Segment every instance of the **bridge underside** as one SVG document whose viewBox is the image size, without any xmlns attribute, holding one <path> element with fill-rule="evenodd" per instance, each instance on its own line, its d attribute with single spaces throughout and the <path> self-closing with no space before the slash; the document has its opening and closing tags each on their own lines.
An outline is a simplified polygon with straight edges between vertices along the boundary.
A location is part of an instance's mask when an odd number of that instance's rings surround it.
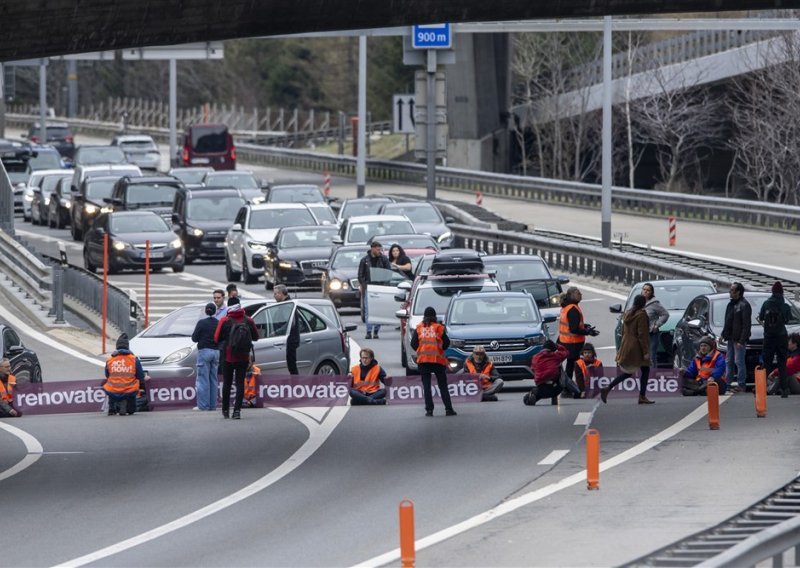
<svg viewBox="0 0 800 568">
<path fill-rule="evenodd" d="M 498 21 L 584 17 L 608 15 L 780 9 L 800 8 L 800 0 L 506 0 L 499 2 L 480 0 L 227 0 L 139 0 L 124 2 L 103 0 L 40 0 L 36 2 L 15 1 L 3 2 L 0 11 L 0 61 L 153 45 L 164 45 L 306 32 L 363 29 L 441 22 Z"/>
</svg>

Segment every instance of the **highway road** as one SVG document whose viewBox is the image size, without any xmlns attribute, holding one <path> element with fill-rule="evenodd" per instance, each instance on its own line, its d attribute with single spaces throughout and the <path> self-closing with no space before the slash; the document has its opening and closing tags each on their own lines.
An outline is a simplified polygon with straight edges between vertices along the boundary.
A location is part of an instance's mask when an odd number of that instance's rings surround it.
<svg viewBox="0 0 800 568">
<path fill-rule="evenodd" d="M 798 467 L 797 397 L 771 401 L 768 419 L 755 419 L 751 396 L 739 395 L 724 400 L 722 431 L 708 431 L 703 401 L 677 397 L 646 407 L 613 395 L 606 406 L 594 400 L 564 400 L 557 406 L 523 407 L 520 393 L 501 393 L 499 403 L 461 404 L 458 417 L 424 417 L 421 406 L 343 407 L 330 409 L 246 410 L 242 421 L 225 421 L 217 414 L 179 411 L 116 417 L 85 415 L 30 416 L 0 423 L 0 488 L 9 521 L 0 532 L 0 565 L 195 566 L 293 566 L 398 565 L 397 506 L 402 498 L 414 500 L 420 565 L 552 566 L 617 565 L 724 519 L 795 477 Z M 796 251 L 785 236 L 686 223 L 698 236 L 682 245 L 698 254 L 720 254 L 734 248 L 741 263 L 773 264 L 786 275 L 797 273 Z M 211 289 L 225 285 L 223 265 L 193 264 L 183 274 L 157 273 L 151 279 L 162 311 L 185 302 L 210 298 Z M 613 361 L 613 316 L 607 309 L 627 292 L 616 286 L 578 278 L 586 318 L 603 332 L 595 341 L 605 362 Z M 99 352 L 88 347 L 82 360 L 51 347 L 59 337 L 23 337 L 43 358 L 44 381 L 84 379 L 98 374 Z M 600 492 L 585 491 L 583 436 L 587 426 L 601 431 L 603 470 Z M 578 227 L 600 226 L 597 213 L 517 203 L 513 215 L 554 223 L 572 215 Z M 80 251 L 67 232 L 24 225 L 19 227 L 40 250 L 53 254 L 58 240 L 66 241 L 71 262 L 80 264 Z M 378 340 L 363 341 L 363 329 L 354 332 L 355 339 L 374 348 L 391 375 L 399 373 L 399 331 L 386 327 Z M 321 175 L 259 168 L 256 175 L 280 181 L 321 181 Z M 644 233 L 657 234 L 660 221 L 614 216 L 636 241 L 640 222 Z M 119 286 L 143 287 L 143 273 L 125 273 L 111 277 Z M 334 179 L 333 195 L 344 197 L 356 194 L 351 180 Z M 368 191 L 425 191 L 369 183 Z M 246 295 L 267 295 L 263 285 L 240 286 Z M 512 203 L 485 198 L 486 205 L 500 212 Z M 0 316 L 23 317 L 4 306 Z M 584 213 L 594 221 L 576 222 Z"/>
</svg>

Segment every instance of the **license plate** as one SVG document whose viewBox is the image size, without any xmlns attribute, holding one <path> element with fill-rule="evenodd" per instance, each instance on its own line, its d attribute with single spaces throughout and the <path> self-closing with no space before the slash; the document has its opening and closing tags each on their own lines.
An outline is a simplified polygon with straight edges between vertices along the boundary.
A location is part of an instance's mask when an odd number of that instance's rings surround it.
<svg viewBox="0 0 800 568">
<path fill-rule="evenodd" d="M 494 363 L 512 363 L 512 355 L 508 354 L 503 354 L 501 355 L 489 355 L 489 359 Z"/>
<path fill-rule="evenodd" d="M 224 242 L 218 242 L 213 245 L 217 248 L 224 248 L 225 244 Z"/>
<path fill-rule="evenodd" d="M 162 252 L 151 252 L 150 254 L 150 258 L 162 258 L 164 257 L 164 253 Z"/>
<path fill-rule="evenodd" d="M 196 164 L 208 164 L 210 159 L 206 158 L 198 157 L 200 158 L 193 158 L 191 159 L 191 163 Z"/>
</svg>

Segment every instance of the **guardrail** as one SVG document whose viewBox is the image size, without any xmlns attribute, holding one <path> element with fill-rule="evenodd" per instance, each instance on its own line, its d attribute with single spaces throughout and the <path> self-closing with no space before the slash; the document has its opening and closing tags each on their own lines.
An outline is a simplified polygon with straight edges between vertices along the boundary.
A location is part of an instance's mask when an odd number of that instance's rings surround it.
<svg viewBox="0 0 800 568">
<path fill-rule="evenodd" d="M 45 264 L 12 236 L 5 232 L 0 230 L 0 266 L 5 274 L 28 295 L 41 305 L 52 305 L 52 279 L 51 268 Z"/>
</svg>

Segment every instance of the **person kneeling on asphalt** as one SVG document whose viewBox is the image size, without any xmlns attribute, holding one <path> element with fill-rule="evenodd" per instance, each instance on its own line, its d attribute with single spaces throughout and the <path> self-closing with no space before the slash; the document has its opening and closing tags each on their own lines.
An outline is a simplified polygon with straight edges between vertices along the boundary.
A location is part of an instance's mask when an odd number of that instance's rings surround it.
<svg viewBox="0 0 800 568">
<path fill-rule="evenodd" d="M 466 359 L 462 368 L 456 371 L 456 373 L 476 374 L 480 376 L 482 391 L 482 401 L 497 401 L 497 395 L 501 390 L 504 384 L 497 370 L 490 359 L 486 355 L 485 347 L 481 345 L 476 345 L 473 349 L 472 354 Z"/>
<path fill-rule="evenodd" d="M 390 379 L 374 358 L 374 350 L 364 347 L 360 351 L 360 363 L 352 367 L 348 378 L 352 381 L 349 392 L 352 405 L 386 405 L 386 389 L 381 387 L 381 383 L 386 384 Z"/>
<path fill-rule="evenodd" d="M 698 354 L 685 371 L 684 378 L 683 392 L 684 396 L 697 396 L 706 394 L 707 385 L 709 380 L 714 380 L 719 386 L 719 394 L 726 394 L 728 385 L 725 375 L 726 369 L 726 363 L 725 356 L 716 349 L 716 342 L 712 336 L 703 336 L 699 342 Z"/>
<path fill-rule="evenodd" d="M 11 372 L 11 364 L 9 359 L 5 358 L 0 359 L 0 418 L 13 417 L 21 417 L 22 413 L 13 407 L 13 392 L 16 385 L 16 377 Z"/>
<path fill-rule="evenodd" d="M 536 385 L 532 390 L 523 397 L 524 404 L 534 406 L 539 399 L 550 398 L 552 405 L 558 405 L 558 395 L 562 392 L 561 379 L 562 372 L 561 365 L 568 355 L 567 349 L 562 345 L 557 345 L 549 339 L 544 345 L 541 351 L 534 356 L 531 365 Z"/>
<path fill-rule="evenodd" d="M 140 360 L 129 349 L 129 340 L 127 334 L 123 333 L 116 342 L 116 349 L 108 359 L 105 366 L 105 379 L 102 385 L 108 397 L 108 415 L 134 415 L 136 408 L 136 400 L 139 390 L 144 388 L 145 374 Z M 121 403 L 126 405 L 124 411 Z"/>
</svg>

